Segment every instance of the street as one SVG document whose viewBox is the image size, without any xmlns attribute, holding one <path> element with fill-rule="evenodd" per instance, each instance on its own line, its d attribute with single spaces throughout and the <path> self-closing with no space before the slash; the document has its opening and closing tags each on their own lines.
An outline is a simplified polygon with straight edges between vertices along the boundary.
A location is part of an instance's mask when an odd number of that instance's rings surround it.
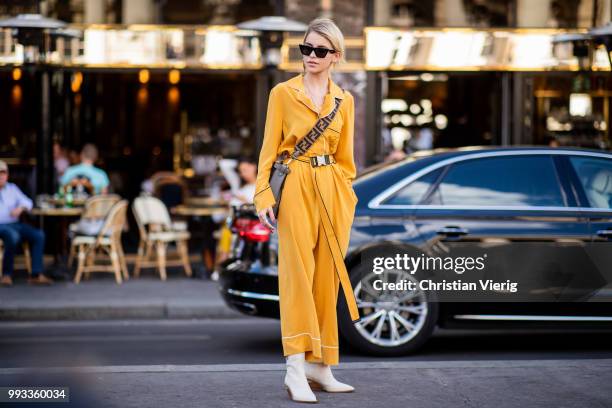
<svg viewBox="0 0 612 408">
<path fill-rule="evenodd" d="M 165 407 L 223 407 L 294 406 L 283 389 L 284 361 L 281 356 L 279 322 L 274 320 L 251 318 L 226 319 L 64 321 L 50 322 L 4 322 L 0 324 L 0 386 L 17 386 L 66 385 L 70 387 L 71 404 L 38 403 L 34 406 Z M 344 347 L 340 365 L 335 371 L 338 378 L 356 386 L 356 392 L 351 394 L 318 393 L 319 402 L 343 406 L 374 406 L 384 401 L 384 407 L 447 407 L 451 406 L 546 407 L 612 407 L 612 397 L 609 382 L 612 371 L 612 332 L 590 332 L 487 331 L 439 330 L 417 355 L 392 358 L 378 358 L 361 355 Z M 22 408 L 27 402 L 14 405 Z"/>
<path fill-rule="evenodd" d="M 161 408 L 254 408 L 299 407 L 296 401 L 351 408 L 612 408 L 612 0 L 0 0 L 0 407 Z M 304 364 L 313 355 L 334 367 Z"/>
</svg>

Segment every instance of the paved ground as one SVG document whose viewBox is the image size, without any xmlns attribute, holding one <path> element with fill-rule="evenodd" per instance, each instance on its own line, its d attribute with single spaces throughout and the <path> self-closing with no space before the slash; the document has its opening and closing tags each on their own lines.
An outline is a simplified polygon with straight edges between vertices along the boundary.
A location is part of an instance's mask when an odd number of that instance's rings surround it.
<svg viewBox="0 0 612 408">
<path fill-rule="evenodd" d="M 223 319 L 111 320 L 107 321 L 15 322 L 0 322 L 0 367 L 28 367 L 134 365 L 194 365 L 252 363 L 262 364 L 283 362 L 280 340 L 280 326 L 277 320 L 255 318 Z M 417 354 L 391 358 L 383 361 L 448 361 L 477 360 L 612 359 L 612 332 L 477 330 L 447 330 L 437 329 L 433 336 Z M 380 358 L 364 355 L 343 345 L 341 347 L 341 362 L 381 362 Z"/>
<path fill-rule="evenodd" d="M 0 406 L 37 407 L 294 407 L 282 386 L 284 368 L 279 339 L 279 321 L 270 319 L 246 318 L 226 308 L 213 281 L 190 279 L 172 273 L 166 283 L 151 275 L 116 285 L 110 276 L 97 276 L 78 285 L 62 281 L 51 287 L 29 286 L 20 280 L 13 288 L 0 288 L 0 386 L 70 386 L 71 403 L 4 404 Z M 357 392 L 348 394 L 318 394 L 321 403 L 341 407 L 421 408 L 438 407 L 549 407 L 612 408 L 612 332 L 497 330 L 477 331 L 437 330 L 432 338 L 417 354 L 394 359 L 382 359 L 364 355 L 343 346 L 340 366 L 335 369 L 338 378 L 354 385 Z"/>
<path fill-rule="evenodd" d="M 188 319 L 33 322 L 0 322 L 0 386 L 70 386 L 71 404 L 13 404 L 17 407 L 33 406 L 46 407 L 293 407 L 282 386 L 284 367 L 280 346 L 278 321 L 254 318 L 228 319 Z M 319 394 L 320 402 L 338 407 L 424 407 L 521 407 L 602 407 L 612 407 L 612 332 L 526 331 L 475 331 L 437 330 L 431 340 L 415 355 L 385 359 L 362 355 L 343 346 L 340 365 L 335 370 L 337 377 L 356 386 L 357 392 L 349 394 Z"/>
<path fill-rule="evenodd" d="M 612 375 L 612 359 L 600 360 L 571 360 L 416 362 L 345 363 L 335 370 L 338 378 L 356 387 L 356 392 L 345 394 L 317 393 L 321 404 L 337 407 L 433 408 L 464 407 L 553 407 L 557 408 L 596 407 L 606 408 L 612 406 L 610 379 Z M 73 372 L 61 368 L 37 370 L 33 372 L 21 369 L 0 369 L 0 385 L 38 384 L 70 386 L 71 403 L 39 406 L 106 407 L 208 407 L 295 407 L 282 387 L 284 368 L 282 364 L 248 365 L 134 366 L 113 366 L 83 367 Z"/>
<path fill-rule="evenodd" d="M 31 286 L 20 279 L 11 287 L 0 287 L 0 320 L 100 319 L 119 318 L 211 318 L 240 316 L 225 305 L 217 289 L 217 283 L 206 279 L 186 278 L 178 272 L 171 272 L 167 281 L 162 281 L 149 269 L 138 279 L 133 278 L 120 285 L 116 284 L 110 274 L 99 274 L 77 285 L 70 281 L 61 281 L 49 286 Z"/>
</svg>

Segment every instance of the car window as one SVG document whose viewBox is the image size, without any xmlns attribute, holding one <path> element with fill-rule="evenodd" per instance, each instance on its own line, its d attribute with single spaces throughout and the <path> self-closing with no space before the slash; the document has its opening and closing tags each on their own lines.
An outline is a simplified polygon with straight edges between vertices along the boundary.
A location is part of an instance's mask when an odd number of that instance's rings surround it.
<svg viewBox="0 0 612 408">
<path fill-rule="evenodd" d="M 433 194 L 427 199 L 427 204 L 473 206 L 566 206 L 552 158 L 547 155 L 534 155 L 532 156 L 507 156 L 473 159 L 452 164 Z"/>
<path fill-rule="evenodd" d="M 426 174 L 404 187 L 381 203 L 383 204 L 404 205 L 416 205 L 422 200 L 429 189 L 436 181 L 441 173 L 441 169 L 437 169 Z"/>
<path fill-rule="evenodd" d="M 612 208 L 612 159 L 597 158 L 581 156 L 571 156 L 570 161 L 578 176 L 591 207 L 598 208 L 604 208 L 608 209 Z"/>
</svg>

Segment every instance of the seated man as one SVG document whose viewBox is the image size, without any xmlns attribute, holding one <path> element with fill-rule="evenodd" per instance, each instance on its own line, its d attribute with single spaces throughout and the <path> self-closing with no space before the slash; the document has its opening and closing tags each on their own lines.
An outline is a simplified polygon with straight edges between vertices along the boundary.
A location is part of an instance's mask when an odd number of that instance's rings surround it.
<svg viewBox="0 0 612 408">
<path fill-rule="evenodd" d="M 68 185 L 76 178 L 88 179 L 94 187 L 94 194 L 104 194 L 108 193 L 108 187 L 110 183 L 109 179 L 105 171 L 95 166 L 94 165 L 98 157 L 98 149 L 92 144 L 86 144 L 81 151 L 81 163 L 70 167 L 65 171 L 60 180 L 62 187 Z"/>
<path fill-rule="evenodd" d="M 31 255 L 32 275 L 28 280 L 29 283 L 42 284 L 50 284 L 54 281 L 43 275 L 43 256 L 45 236 L 43 231 L 24 223 L 19 222 L 20 215 L 25 211 L 32 210 L 32 201 L 14 184 L 8 182 L 8 167 L 6 162 L 0 160 L 0 238 L 3 242 L 4 252 L 2 276 L 0 280 L 0 284 L 8 286 L 12 285 L 13 262 L 16 249 L 24 240 L 29 243 Z"/>
</svg>

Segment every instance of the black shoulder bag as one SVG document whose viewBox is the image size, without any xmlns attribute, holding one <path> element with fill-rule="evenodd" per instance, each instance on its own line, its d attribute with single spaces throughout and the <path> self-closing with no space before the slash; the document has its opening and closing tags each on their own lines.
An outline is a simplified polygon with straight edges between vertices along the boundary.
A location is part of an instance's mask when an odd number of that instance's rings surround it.
<svg viewBox="0 0 612 408">
<path fill-rule="evenodd" d="M 315 142 L 321 135 L 333 120 L 339 109 L 342 99 L 335 97 L 335 106 L 331 113 L 326 116 L 319 119 L 311 130 L 301 139 L 296 143 L 295 148 L 287 163 L 282 163 L 287 156 L 287 151 L 283 151 L 277 158 L 273 165 L 269 182 L 272 192 L 276 202 L 273 207 L 273 211 L 275 218 L 277 217 L 283 188 L 287 174 L 290 172 L 289 163 L 294 159 L 305 153 Z"/>
</svg>

